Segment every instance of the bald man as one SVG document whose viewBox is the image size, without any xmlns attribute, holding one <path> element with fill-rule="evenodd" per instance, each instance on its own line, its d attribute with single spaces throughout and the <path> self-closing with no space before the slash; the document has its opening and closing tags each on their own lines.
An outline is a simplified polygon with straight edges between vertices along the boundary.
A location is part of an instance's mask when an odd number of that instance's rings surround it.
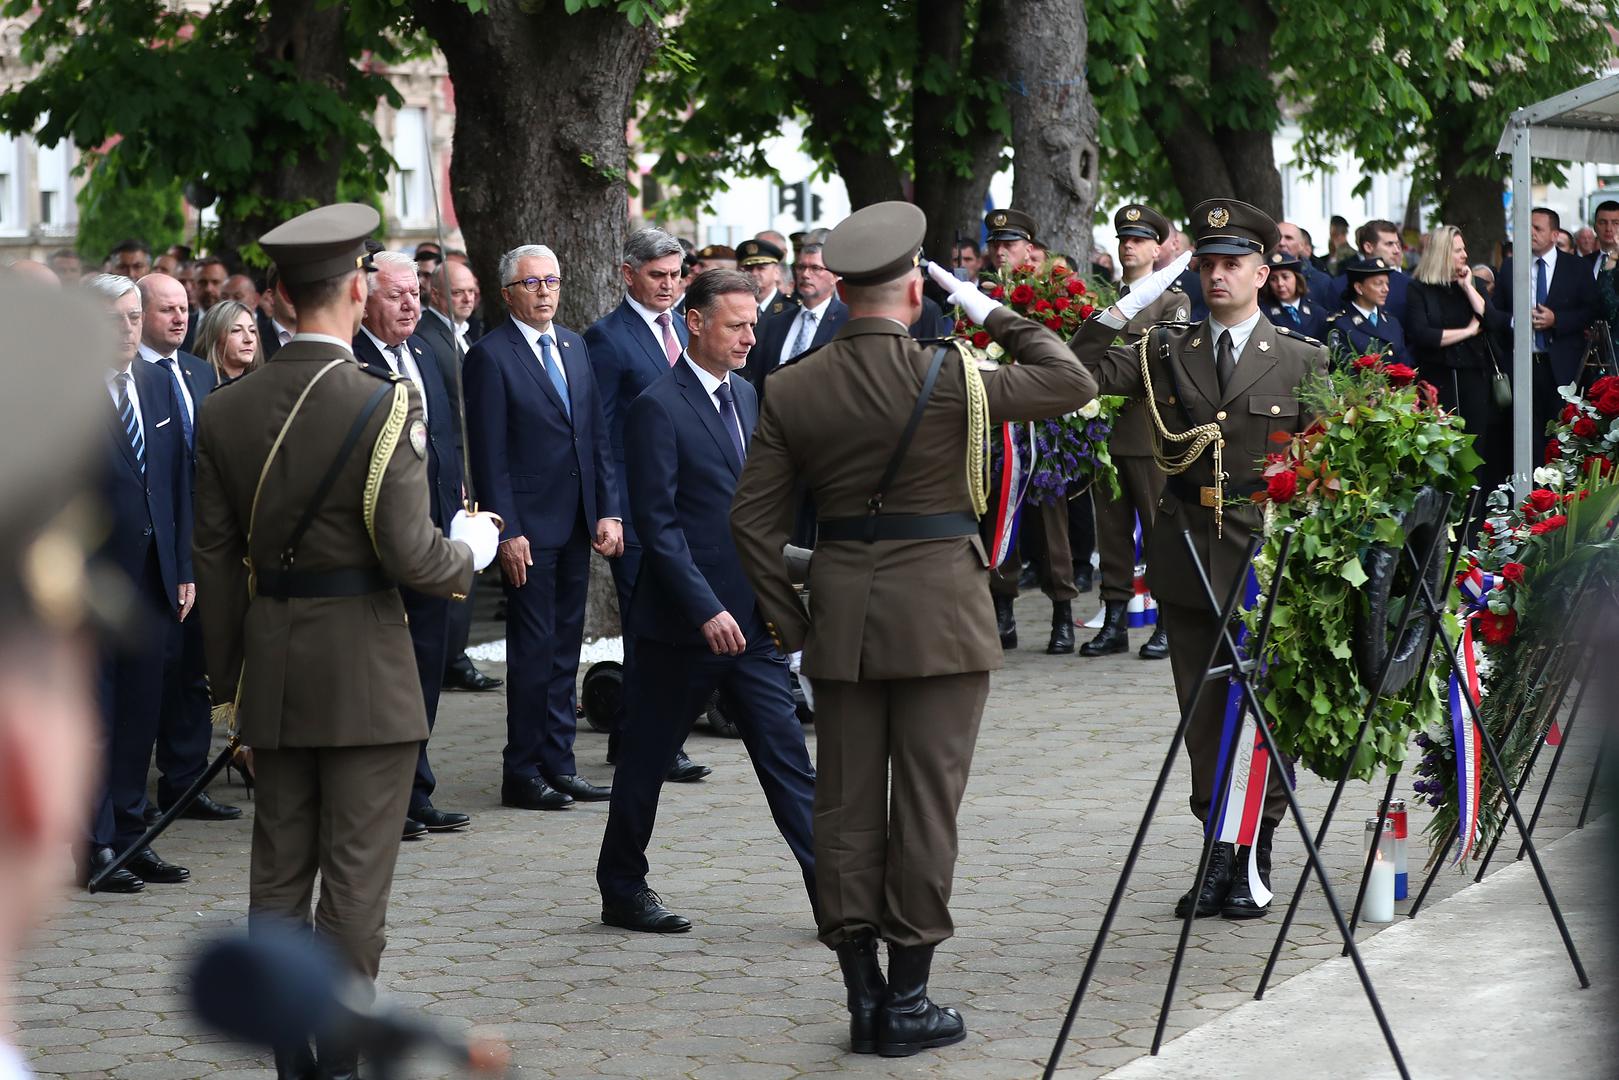
<svg viewBox="0 0 1619 1080">
<path fill-rule="evenodd" d="M 7 268 L 17 277 L 30 279 L 47 287 L 60 287 L 60 279 L 54 271 L 44 263 L 29 259 L 18 259 L 10 263 Z"/>
</svg>

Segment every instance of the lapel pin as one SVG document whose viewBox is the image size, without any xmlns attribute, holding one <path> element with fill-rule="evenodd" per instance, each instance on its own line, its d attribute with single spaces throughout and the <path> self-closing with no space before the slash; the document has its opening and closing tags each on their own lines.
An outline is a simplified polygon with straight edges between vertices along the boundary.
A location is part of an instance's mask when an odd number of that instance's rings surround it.
<svg viewBox="0 0 1619 1080">
<path fill-rule="evenodd" d="M 1258 350 L 1262 352 L 1267 352 L 1270 347 L 1270 343 L 1266 341 L 1259 341 L 1257 345 Z"/>
<path fill-rule="evenodd" d="M 1201 344 L 1201 338 L 1200 337 L 1196 338 L 1193 338 L 1190 343 L 1190 347 L 1195 348 L 1199 347 Z"/>
</svg>

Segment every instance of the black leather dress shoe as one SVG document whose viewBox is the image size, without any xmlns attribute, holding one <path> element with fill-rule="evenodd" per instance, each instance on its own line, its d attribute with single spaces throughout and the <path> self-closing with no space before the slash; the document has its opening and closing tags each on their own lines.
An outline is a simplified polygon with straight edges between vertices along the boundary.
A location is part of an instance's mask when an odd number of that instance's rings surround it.
<svg viewBox="0 0 1619 1080">
<path fill-rule="evenodd" d="M 144 880 L 126 868 L 108 876 L 98 887 L 98 891 L 131 894 L 141 892 L 144 888 Z M 93 847 L 86 854 L 79 878 L 79 884 L 83 886 L 88 884 L 89 879 L 116 859 L 116 854 L 111 847 Z"/>
<path fill-rule="evenodd" d="M 203 792 L 182 812 L 181 817 L 200 820 L 218 821 L 239 819 L 243 812 L 239 807 L 221 803 L 212 798 L 207 792 Z"/>
<path fill-rule="evenodd" d="M 579 775 L 561 775 L 549 779 L 550 786 L 580 802 L 607 801 L 611 796 L 611 787 L 597 786 Z"/>
<path fill-rule="evenodd" d="M 426 825 L 412 817 L 407 816 L 402 826 L 402 840 L 416 840 L 426 835 L 428 831 Z"/>
<path fill-rule="evenodd" d="M 644 888 L 626 903 L 619 904 L 603 902 L 602 922 L 608 925 L 645 933 L 682 933 L 690 930 L 691 922 L 664 906 L 657 894 L 649 888 Z"/>
<path fill-rule="evenodd" d="M 435 807 L 428 805 L 419 807 L 411 811 L 410 818 L 422 824 L 428 831 L 435 832 L 450 831 L 466 827 L 470 822 L 470 816 L 462 813 L 442 811 Z"/>
<path fill-rule="evenodd" d="M 553 788 L 542 779 L 536 777 L 528 780 L 505 780 L 502 785 L 501 800 L 503 806 L 529 810 L 564 810 L 575 802 L 572 797 Z"/>
<path fill-rule="evenodd" d="M 486 675 L 475 668 L 469 662 L 463 667 L 454 667 L 447 673 L 444 684 L 445 688 L 477 692 L 494 691 L 503 685 L 503 680 Z"/>
<path fill-rule="evenodd" d="M 138 852 L 128 864 L 128 869 L 144 881 L 162 884 L 180 884 L 190 879 L 189 869 L 163 861 L 151 848 L 147 847 Z"/>
<path fill-rule="evenodd" d="M 698 782 L 712 773 L 711 767 L 694 762 L 682 748 L 677 754 L 676 758 L 667 775 L 667 780 L 673 782 Z"/>
</svg>

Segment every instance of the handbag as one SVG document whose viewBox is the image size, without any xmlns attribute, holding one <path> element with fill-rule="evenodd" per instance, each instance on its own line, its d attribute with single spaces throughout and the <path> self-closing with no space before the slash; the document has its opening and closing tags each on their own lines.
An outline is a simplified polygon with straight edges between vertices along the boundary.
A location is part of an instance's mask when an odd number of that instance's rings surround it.
<svg viewBox="0 0 1619 1080">
<path fill-rule="evenodd" d="M 1492 399 L 1497 409 L 1503 411 L 1510 410 L 1513 400 L 1513 389 L 1509 377 L 1501 370 L 1496 356 L 1494 347 L 1487 334 L 1483 332 L 1482 336 L 1490 359 L 1492 372 L 1491 383 Z"/>
</svg>

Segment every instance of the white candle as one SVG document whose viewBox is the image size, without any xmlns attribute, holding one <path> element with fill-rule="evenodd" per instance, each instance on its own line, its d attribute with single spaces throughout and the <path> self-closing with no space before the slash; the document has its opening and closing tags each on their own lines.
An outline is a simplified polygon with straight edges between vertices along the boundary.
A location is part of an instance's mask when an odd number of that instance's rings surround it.
<svg viewBox="0 0 1619 1080">
<path fill-rule="evenodd" d="M 1362 909 L 1362 921 L 1368 923 L 1389 923 L 1393 921 L 1395 912 L 1394 908 L 1395 876 L 1393 867 L 1378 850 L 1372 865 Z"/>
</svg>

